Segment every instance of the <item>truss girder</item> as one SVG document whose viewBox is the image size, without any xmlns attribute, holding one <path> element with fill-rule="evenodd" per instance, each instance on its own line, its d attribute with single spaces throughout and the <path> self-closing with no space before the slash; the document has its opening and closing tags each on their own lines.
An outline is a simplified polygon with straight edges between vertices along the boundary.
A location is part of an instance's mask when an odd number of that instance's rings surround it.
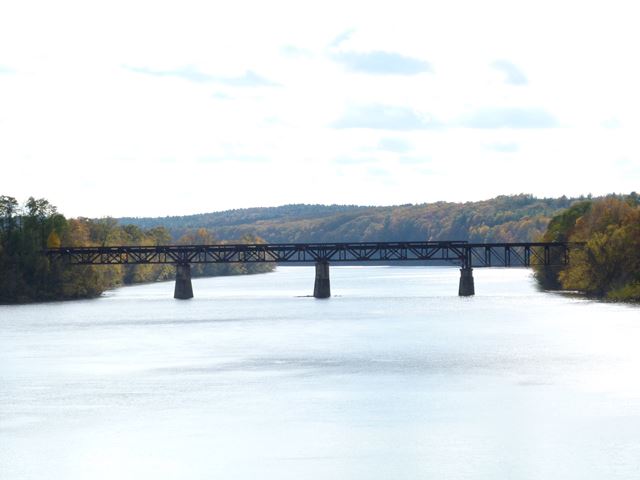
<svg viewBox="0 0 640 480">
<path fill-rule="evenodd" d="M 490 243 L 482 244 L 453 241 L 447 242 L 313 243 L 301 244 L 237 244 L 203 245 L 135 246 L 86 247 L 69 247 L 45 250 L 47 256 L 77 265 L 161 264 L 244 263 L 305 263 L 326 262 L 339 263 L 416 261 L 429 262 L 453 262 L 465 267 L 500 267 L 546 265 L 566 265 L 569 261 L 571 249 L 580 248 L 583 244 L 573 243 L 545 243 L 541 242 L 519 243 Z"/>
</svg>

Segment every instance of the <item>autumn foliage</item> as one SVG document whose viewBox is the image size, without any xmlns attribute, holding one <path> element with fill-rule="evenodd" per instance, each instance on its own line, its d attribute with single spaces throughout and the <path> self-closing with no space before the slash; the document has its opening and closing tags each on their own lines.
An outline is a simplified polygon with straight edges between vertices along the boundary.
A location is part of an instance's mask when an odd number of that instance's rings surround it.
<svg viewBox="0 0 640 480">
<path fill-rule="evenodd" d="M 115 286 L 172 279 L 175 275 L 175 267 L 171 265 L 150 265 L 70 266 L 60 261 L 52 261 L 42 253 L 44 249 L 65 246 L 98 246 L 121 245 L 148 246 L 170 244 L 174 241 L 166 228 L 159 226 L 145 229 L 132 225 L 121 225 L 114 219 L 65 218 L 47 200 L 30 198 L 21 206 L 14 197 L 0 196 L 0 303 L 14 303 L 96 297 L 104 291 Z M 260 272 L 272 269 L 272 265 L 245 265 L 239 264 L 232 267 L 215 265 L 205 268 L 195 268 L 195 275 L 225 275 Z M 193 243 L 213 243 L 215 239 L 211 233 L 203 229 L 194 236 L 182 240 Z M 256 243 L 261 240 L 256 237 L 248 237 L 244 240 Z"/>
<path fill-rule="evenodd" d="M 125 218 L 119 220 L 125 224 L 134 224 L 146 229 L 161 225 L 169 229 L 175 239 L 186 233 L 204 227 L 215 231 L 219 239 L 237 239 L 249 235 L 258 235 L 271 243 L 304 242 L 350 242 L 467 240 L 474 242 L 502 242 L 531 241 L 544 233 L 552 216 L 572 205 L 578 199 L 560 198 L 539 199 L 527 194 L 494 197 L 488 200 L 461 203 L 445 202 L 388 206 L 321 205 L 288 205 L 277 207 L 241 209 L 177 217 L 141 218 Z"/>
<path fill-rule="evenodd" d="M 633 193 L 629 196 L 619 197 L 613 196 L 598 200 L 578 203 L 551 220 L 549 227 L 543 238 L 546 241 L 563 241 L 586 242 L 584 247 L 573 252 L 569 266 L 561 269 L 538 268 L 536 274 L 541 285 L 545 288 L 581 291 L 590 296 L 618 300 L 640 301 L 640 202 L 637 194 Z"/>
</svg>

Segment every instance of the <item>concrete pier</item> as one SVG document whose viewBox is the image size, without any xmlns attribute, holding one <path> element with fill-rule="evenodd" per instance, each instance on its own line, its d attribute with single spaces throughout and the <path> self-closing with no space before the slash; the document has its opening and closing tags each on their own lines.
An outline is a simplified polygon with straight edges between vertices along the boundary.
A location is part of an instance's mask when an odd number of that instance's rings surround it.
<svg viewBox="0 0 640 480">
<path fill-rule="evenodd" d="M 471 296 L 475 295 L 475 291 L 473 273 L 473 269 L 469 267 L 460 269 L 461 275 L 459 285 L 459 296 Z"/>
<path fill-rule="evenodd" d="M 186 263 L 187 264 L 178 263 L 180 264 L 176 264 L 176 278 L 174 294 L 174 298 L 179 299 L 189 299 L 193 297 L 193 292 L 191 279 L 191 275 L 190 264 Z"/>
<path fill-rule="evenodd" d="M 315 279 L 314 292 L 313 296 L 316 298 L 328 298 L 331 296 L 330 287 L 329 262 L 317 262 L 315 265 L 316 270 L 315 273 Z"/>
</svg>

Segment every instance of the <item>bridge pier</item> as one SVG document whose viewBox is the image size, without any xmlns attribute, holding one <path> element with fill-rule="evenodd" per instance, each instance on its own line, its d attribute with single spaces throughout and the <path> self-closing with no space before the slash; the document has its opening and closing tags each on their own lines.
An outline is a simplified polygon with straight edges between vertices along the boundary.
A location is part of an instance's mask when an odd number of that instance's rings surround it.
<svg viewBox="0 0 640 480">
<path fill-rule="evenodd" d="M 315 277 L 314 292 L 313 296 L 316 298 L 329 298 L 331 295 L 330 290 L 330 286 L 329 263 L 326 261 L 321 261 L 315 263 Z"/>
<path fill-rule="evenodd" d="M 473 274 L 473 269 L 470 267 L 464 267 L 460 269 L 461 275 L 459 285 L 459 296 L 471 296 L 475 295 L 474 281 Z"/>
<path fill-rule="evenodd" d="M 178 263 L 176 266 L 176 278 L 174 294 L 174 298 L 179 299 L 189 299 L 193 297 L 193 292 L 191 280 L 191 275 L 190 264 L 186 263 Z"/>
</svg>

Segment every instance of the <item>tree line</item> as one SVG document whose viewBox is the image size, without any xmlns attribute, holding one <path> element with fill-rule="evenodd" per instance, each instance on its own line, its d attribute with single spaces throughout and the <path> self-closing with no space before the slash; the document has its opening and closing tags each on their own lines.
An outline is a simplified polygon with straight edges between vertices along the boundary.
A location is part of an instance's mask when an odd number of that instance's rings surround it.
<svg viewBox="0 0 640 480">
<path fill-rule="evenodd" d="M 45 199 L 30 198 L 22 205 L 13 197 L 2 195 L 0 199 L 0 303 L 20 303 L 34 301 L 47 301 L 96 297 L 114 286 L 173 279 L 175 275 L 175 267 L 171 265 L 139 265 L 71 266 L 59 261 L 52 261 L 42 253 L 44 249 L 65 246 L 102 246 L 117 245 L 150 246 L 175 243 L 168 229 L 162 226 L 144 228 L 134 225 L 123 225 L 114 219 L 67 218 Z M 266 272 L 274 268 L 272 264 L 208 264 L 193 266 L 192 275 L 197 276 L 229 275 Z M 205 228 L 186 232 L 177 241 L 183 244 L 206 244 L 217 243 L 213 233 Z M 258 236 L 246 235 L 236 243 L 259 243 L 263 241 Z"/>
<path fill-rule="evenodd" d="M 563 268 L 536 268 L 536 278 L 544 289 L 578 290 L 592 296 L 620 300 L 640 300 L 640 197 L 633 193 L 621 196 L 539 199 L 529 195 L 500 196 L 487 201 L 461 203 L 439 202 L 430 204 L 377 207 L 292 205 L 282 207 L 248 209 L 182 217 L 166 217 L 162 219 L 112 219 L 66 218 L 45 199 L 30 198 L 21 205 L 14 197 L 0 196 L 0 303 L 55 300 L 94 297 L 113 286 L 172 279 L 176 270 L 170 265 L 70 266 L 50 260 L 41 253 L 45 247 L 129 245 L 148 246 L 176 243 L 191 244 L 235 243 L 289 242 L 432 240 L 466 240 L 474 242 L 555 241 L 586 241 L 584 249 L 573 252 L 570 266 Z M 204 264 L 191 266 L 193 276 L 206 276 L 257 273 L 272 270 L 272 264 Z"/>
<path fill-rule="evenodd" d="M 190 229 L 203 227 L 214 230 L 221 239 L 240 238 L 247 234 L 256 234 L 272 243 L 301 242 L 381 241 L 466 240 L 476 242 L 497 242 L 530 241 L 544 234 L 551 217 L 580 199 L 574 199 L 565 197 L 540 199 L 528 194 L 501 196 L 489 200 L 463 203 L 443 202 L 376 207 L 325 205 L 289 205 L 278 207 L 241 209 L 177 217 L 145 218 L 125 218 L 118 220 L 124 224 L 134 224 L 147 229 L 161 224 L 168 229 L 176 240 Z"/>
<path fill-rule="evenodd" d="M 640 301 L 640 196 L 634 192 L 629 195 L 618 196 L 614 195 L 603 198 L 578 202 L 552 218 L 545 233 L 542 237 L 542 241 L 553 241 L 586 242 L 583 248 L 572 251 L 569 265 L 565 267 L 537 267 L 535 273 L 539 283 L 544 289 L 580 291 L 592 297 L 626 301 Z"/>
</svg>

